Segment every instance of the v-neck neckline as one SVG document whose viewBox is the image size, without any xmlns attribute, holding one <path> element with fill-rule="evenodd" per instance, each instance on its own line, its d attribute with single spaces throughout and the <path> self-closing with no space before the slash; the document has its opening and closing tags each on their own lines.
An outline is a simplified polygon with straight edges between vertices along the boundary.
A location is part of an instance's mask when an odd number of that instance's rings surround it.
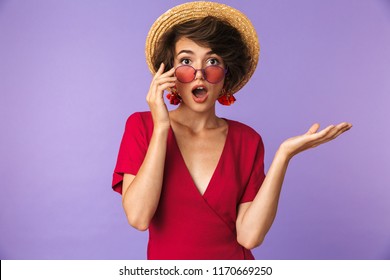
<svg viewBox="0 0 390 280">
<path fill-rule="evenodd" d="M 217 172 L 225 155 L 227 148 L 231 131 L 231 125 L 228 119 L 222 118 L 227 124 L 227 132 L 223 148 L 218 160 L 215 168 L 203 194 L 200 191 L 195 183 L 195 182 L 184 159 L 184 157 L 181 151 L 179 146 L 173 129 L 171 125 L 170 130 L 171 131 L 173 140 L 178 153 L 182 164 L 184 165 L 184 169 L 186 170 L 186 176 L 189 176 L 189 178 L 195 191 L 202 197 L 205 198 L 206 194 L 210 192 L 210 187 L 212 187 L 212 183 Z"/>
</svg>

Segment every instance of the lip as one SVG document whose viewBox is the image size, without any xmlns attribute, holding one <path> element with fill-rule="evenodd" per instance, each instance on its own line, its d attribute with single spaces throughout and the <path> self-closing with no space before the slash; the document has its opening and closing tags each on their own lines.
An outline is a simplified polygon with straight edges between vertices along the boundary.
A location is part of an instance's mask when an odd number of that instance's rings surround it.
<svg viewBox="0 0 390 280">
<path fill-rule="evenodd" d="M 208 96 L 208 90 L 206 86 L 202 84 L 197 84 L 199 85 L 195 85 L 192 89 L 193 92 L 196 88 L 201 87 L 203 87 L 206 92 L 207 93 L 202 96 L 203 97 L 198 97 L 193 94 L 192 93 L 193 100 L 197 103 L 203 103 L 207 100 Z"/>
<path fill-rule="evenodd" d="M 208 91 L 207 87 L 203 84 L 197 84 L 199 85 L 195 85 L 192 89 L 193 92 L 196 88 L 200 87 L 203 87 L 206 91 L 207 92 Z"/>
</svg>

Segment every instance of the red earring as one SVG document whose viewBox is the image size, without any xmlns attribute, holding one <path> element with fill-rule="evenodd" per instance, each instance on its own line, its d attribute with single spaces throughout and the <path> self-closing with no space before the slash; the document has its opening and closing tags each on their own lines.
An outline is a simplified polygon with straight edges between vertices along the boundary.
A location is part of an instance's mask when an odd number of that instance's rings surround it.
<svg viewBox="0 0 390 280">
<path fill-rule="evenodd" d="M 170 92 L 165 96 L 169 99 L 171 105 L 177 105 L 182 102 L 180 101 L 182 100 L 178 92 L 177 91 L 176 86 L 170 88 Z"/>
<path fill-rule="evenodd" d="M 224 89 L 222 89 L 221 95 L 218 99 L 218 102 L 223 105 L 228 106 L 232 105 L 236 100 L 236 98 L 230 92 L 226 92 L 226 90 Z"/>
</svg>

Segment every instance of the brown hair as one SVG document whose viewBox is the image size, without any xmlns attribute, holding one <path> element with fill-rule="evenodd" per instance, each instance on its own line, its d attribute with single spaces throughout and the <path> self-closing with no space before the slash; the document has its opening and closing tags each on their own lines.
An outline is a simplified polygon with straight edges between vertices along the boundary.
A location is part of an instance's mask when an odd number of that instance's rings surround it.
<svg viewBox="0 0 390 280">
<path fill-rule="evenodd" d="M 226 22 L 211 16 L 208 16 L 201 19 L 192 20 L 184 23 L 173 26 L 170 30 L 163 34 L 152 57 L 153 66 L 156 72 L 162 62 L 166 65 L 165 69 L 171 69 L 173 65 L 176 43 L 180 38 L 185 37 L 192 40 L 201 46 L 208 47 L 223 59 L 225 66 L 228 70 L 225 80 L 224 90 L 231 91 L 245 76 L 248 72 L 250 67 L 250 58 L 248 49 L 243 40 L 240 33 L 236 29 Z"/>
</svg>

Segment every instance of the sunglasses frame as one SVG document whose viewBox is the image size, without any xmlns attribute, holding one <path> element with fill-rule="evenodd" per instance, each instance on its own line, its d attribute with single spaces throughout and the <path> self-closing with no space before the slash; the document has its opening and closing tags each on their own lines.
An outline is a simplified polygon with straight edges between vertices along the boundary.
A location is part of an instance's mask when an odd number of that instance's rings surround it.
<svg viewBox="0 0 390 280">
<path fill-rule="evenodd" d="M 227 69 L 217 65 L 210 65 L 204 68 L 199 69 L 195 69 L 193 66 L 189 65 L 181 65 L 176 68 L 174 73 L 176 77 L 177 77 L 179 82 L 184 83 L 189 83 L 195 80 L 197 72 L 200 71 L 202 72 L 202 75 L 204 79 L 208 82 L 212 84 L 216 84 L 222 81 L 225 77 L 228 70 Z M 192 80 L 187 82 L 184 82 L 180 81 L 176 74 L 177 69 L 181 68 L 183 67 L 189 67 L 193 69 L 194 71 L 194 75 Z M 224 71 L 223 74 L 222 78 L 219 81 L 215 82 L 211 82 L 207 79 L 206 72 L 205 72 L 208 67 L 217 67 L 223 70 Z"/>
</svg>

